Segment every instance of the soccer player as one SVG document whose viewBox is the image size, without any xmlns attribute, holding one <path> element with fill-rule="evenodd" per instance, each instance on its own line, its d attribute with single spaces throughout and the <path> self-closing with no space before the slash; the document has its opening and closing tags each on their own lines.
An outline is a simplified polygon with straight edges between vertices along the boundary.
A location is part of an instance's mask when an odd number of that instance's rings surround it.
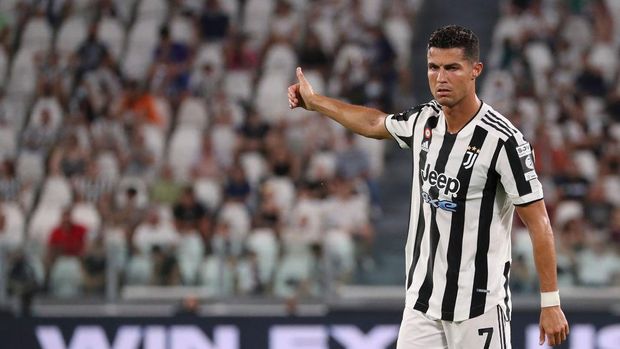
<svg viewBox="0 0 620 349">
<path fill-rule="evenodd" d="M 511 296 L 508 286 L 511 260 L 511 228 L 514 209 L 529 230 L 541 288 L 540 342 L 557 345 L 565 341 L 569 331 L 568 323 L 560 307 L 553 235 L 543 198 L 543 192 L 534 167 L 534 155 L 530 145 L 510 121 L 477 97 L 474 83 L 484 68 L 479 59 L 479 40 L 471 30 L 459 26 L 451 25 L 436 30 L 429 39 L 427 53 L 427 76 L 433 100 L 397 114 L 387 114 L 375 109 L 349 104 L 315 93 L 299 67 L 296 71 L 298 82 L 288 88 L 289 105 L 319 112 L 331 118 L 350 130 L 364 136 L 379 139 L 394 138 L 402 148 L 411 149 L 413 168 L 410 220 L 406 252 L 406 302 L 397 345 L 398 349 L 470 348 L 499 349 L 511 348 L 510 340 Z"/>
</svg>

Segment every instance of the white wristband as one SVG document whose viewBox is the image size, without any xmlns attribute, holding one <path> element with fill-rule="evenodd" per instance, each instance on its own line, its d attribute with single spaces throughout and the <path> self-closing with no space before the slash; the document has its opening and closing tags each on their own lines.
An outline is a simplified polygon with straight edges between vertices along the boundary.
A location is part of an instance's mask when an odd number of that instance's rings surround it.
<svg viewBox="0 0 620 349">
<path fill-rule="evenodd" d="M 555 290 L 557 291 L 547 292 L 541 292 L 541 306 L 542 308 L 547 307 L 558 306 L 560 305 L 560 301 L 559 290 Z"/>
</svg>

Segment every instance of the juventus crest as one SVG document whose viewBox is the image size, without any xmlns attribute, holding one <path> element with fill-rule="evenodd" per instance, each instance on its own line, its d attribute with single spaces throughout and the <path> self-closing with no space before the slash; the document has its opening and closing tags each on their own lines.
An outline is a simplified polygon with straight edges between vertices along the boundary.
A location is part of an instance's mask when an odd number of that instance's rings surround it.
<svg viewBox="0 0 620 349">
<path fill-rule="evenodd" d="M 474 164 L 479 154 L 480 150 L 480 149 L 474 146 L 468 146 L 468 149 L 465 154 L 463 165 L 465 169 L 470 169 Z"/>
</svg>

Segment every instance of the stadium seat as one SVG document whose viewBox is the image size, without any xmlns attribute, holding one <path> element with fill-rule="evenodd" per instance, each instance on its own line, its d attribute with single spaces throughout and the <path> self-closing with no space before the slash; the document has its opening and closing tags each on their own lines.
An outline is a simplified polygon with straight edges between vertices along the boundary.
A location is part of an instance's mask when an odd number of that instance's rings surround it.
<svg viewBox="0 0 620 349">
<path fill-rule="evenodd" d="M 357 135 L 356 134 L 355 141 L 356 145 L 364 151 L 368 155 L 370 168 L 370 175 L 375 178 L 379 177 L 383 174 L 385 155 L 385 150 L 386 142 L 378 142 L 373 139 Z"/>
<path fill-rule="evenodd" d="M 195 58 L 193 64 L 194 69 L 198 69 L 208 64 L 217 73 L 222 73 L 224 69 L 225 61 L 223 49 L 223 45 L 221 43 L 213 42 L 208 42 L 200 45 L 196 52 Z"/>
<path fill-rule="evenodd" d="M 556 227 L 562 227 L 567 222 L 571 220 L 576 219 L 583 218 L 584 214 L 583 207 L 579 202 L 575 201 L 561 201 L 557 206 L 555 210 L 554 221 Z"/>
<path fill-rule="evenodd" d="M 213 151 L 218 162 L 225 167 L 232 166 L 234 153 L 238 145 L 238 136 L 236 131 L 232 125 L 215 123 L 211 128 L 211 134 L 213 147 Z"/>
<path fill-rule="evenodd" d="M 7 250 L 11 252 L 16 250 L 21 246 L 24 241 L 24 235 L 25 219 L 21 208 L 17 203 L 3 202 L 0 209 L 5 219 L 5 225 L 3 229 L 4 234 L 0 234 L 0 250 Z"/>
<path fill-rule="evenodd" d="M 125 284 L 134 286 L 138 285 L 150 285 L 153 275 L 153 263 L 149 256 L 141 254 L 134 254 L 129 260 L 125 269 Z"/>
<path fill-rule="evenodd" d="M 56 36 L 56 41 L 55 48 L 63 55 L 68 56 L 74 53 L 80 44 L 85 40 L 88 33 L 88 28 L 85 17 L 79 15 L 75 15 L 64 20 Z"/>
<path fill-rule="evenodd" d="M 152 19 L 157 20 L 160 22 L 166 18 L 168 10 L 167 2 L 164 0 L 141 0 L 137 7 L 136 18 L 139 20 L 148 19 Z"/>
<path fill-rule="evenodd" d="M 358 66 L 362 65 L 365 59 L 365 53 L 363 48 L 361 45 L 354 43 L 348 43 L 343 46 L 338 52 L 335 58 L 333 69 L 335 74 L 345 74 L 349 66 Z"/>
<path fill-rule="evenodd" d="M 172 41 L 181 42 L 187 45 L 193 45 L 196 41 L 196 35 L 195 31 L 194 26 L 190 18 L 176 14 L 170 21 L 170 29 Z"/>
<path fill-rule="evenodd" d="M 220 184 L 217 180 L 208 178 L 199 178 L 193 182 L 193 186 L 194 192 L 198 201 L 204 205 L 213 213 L 219 206 L 222 200 L 222 189 Z"/>
<path fill-rule="evenodd" d="M 274 72 L 293 72 L 297 66 L 297 57 L 294 50 L 290 44 L 281 43 L 271 46 L 265 54 L 262 67 L 263 68 L 263 72 L 268 74 Z"/>
<path fill-rule="evenodd" d="M 21 98 L 30 99 L 35 90 L 36 84 L 36 67 L 34 62 L 35 48 L 27 47 L 19 49 L 14 56 L 6 88 L 8 95 L 15 96 Z"/>
<path fill-rule="evenodd" d="M 323 246 L 328 263 L 328 265 L 332 268 L 334 276 L 339 279 L 349 277 L 355 269 L 355 247 L 351 236 L 345 231 L 337 229 L 332 229 L 325 232 L 325 238 L 323 242 Z"/>
<path fill-rule="evenodd" d="M 334 177 L 336 172 L 337 159 L 335 153 L 332 151 L 323 151 L 312 154 L 309 163 L 307 170 L 307 175 L 309 179 L 314 180 L 325 178 L 329 179 Z"/>
<path fill-rule="evenodd" d="M 50 271 L 49 281 L 50 293 L 55 297 L 68 299 L 78 297 L 81 293 L 81 289 L 83 285 L 82 267 L 80 261 L 77 257 L 61 256 L 54 263 Z"/>
<path fill-rule="evenodd" d="M 90 236 L 98 235 L 100 229 L 102 225 L 102 220 L 98 210 L 94 204 L 90 202 L 78 202 L 73 206 L 71 215 L 73 221 L 86 227 L 88 231 L 93 235 Z"/>
<path fill-rule="evenodd" d="M 257 228 L 252 230 L 246 241 L 246 245 L 248 249 L 256 254 L 258 260 L 259 274 L 260 279 L 263 284 L 271 283 L 278 260 L 279 252 L 279 244 L 275 236 L 275 232 L 269 228 Z"/>
<path fill-rule="evenodd" d="M 225 73 L 223 85 L 226 93 L 230 98 L 236 101 L 241 101 L 248 102 L 252 97 L 252 79 L 253 79 L 251 71 L 235 70 L 233 71 L 229 71 Z"/>
<path fill-rule="evenodd" d="M 52 42 L 53 31 L 46 19 L 42 16 L 38 16 L 30 19 L 25 26 L 22 33 L 20 49 L 34 49 L 46 52 L 51 46 Z"/>
<path fill-rule="evenodd" d="M 286 116 L 291 113 L 286 99 L 281 97 L 281 91 L 286 91 L 291 79 L 288 72 L 272 72 L 263 74 L 258 83 L 256 90 L 256 94 L 254 98 L 254 103 L 258 111 L 262 116 L 264 120 L 272 124 L 273 124 L 281 120 Z"/>
<path fill-rule="evenodd" d="M 294 183 L 290 177 L 280 176 L 273 176 L 265 180 L 263 186 L 263 190 L 267 190 L 273 193 L 275 202 L 280 211 L 285 217 L 290 212 L 295 202 L 296 196 L 296 191 Z"/>
<path fill-rule="evenodd" d="M 21 151 L 18 157 L 17 162 L 17 166 L 16 171 L 19 178 L 23 181 L 27 183 L 38 183 L 45 177 L 44 170 L 44 162 L 42 154 L 34 152 Z"/>
<path fill-rule="evenodd" d="M 123 51 L 125 38 L 125 31 L 121 23 L 116 17 L 104 16 L 100 21 L 98 25 L 98 35 L 100 40 L 105 43 L 109 51 L 116 61 L 120 60 Z"/>
<path fill-rule="evenodd" d="M 408 62 L 410 62 L 412 41 L 413 35 L 410 22 L 401 8 L 397 5 L 391 9 L 392 13 L 387 19 L 383 25 L 383 29 L 387 38 L 397 55 L 397 65 L 400 67 L 407 67 Z"/>
<path fill-rule="evenodd" d="M 253 33 L 252 39 L 256 41 L 256 43 L 263 43 L 267 36 L 271 15 L 275 7 L 275 0 L 248 0 L 245 4 L 243 11 L 243 16 L 244 32 Z"/>
<path fill-rule="evenodd" d="M 234 294 L 234 278 L 235 272 L 230 266 L 226 259 L 222 257 L 211 255 L 213 256 L 207 256 L 201 264 L 198 271 L 198 285 L 207 289 L 209 293 L 214 296 L 225 296 Z"/>
<path fill-rule="evenodd" d="M 333 19 L 329 16 L 322 16 L 312 23 L 309 24 L 313 31 L 318 37 L 321 44 L 321 48 L 326 52 L 324 53 L 332 54 L 337 50 L 337 46 L 339 42 L 339 37 L 340 36 L 336 35 L 337 31 Z"/>
<path fill-rule="evenodd" d="M 147 148 L 151 151 L 155 158 L 155 165 L 160 165 L 163 158 L 165 149 L 165 136 L 164 132 L 160 127 L 153 125 L 147 124 L 141 125 L 141 132 L 144 138 L 145 142 Z"/>
<path fill-rule="evenodd" d="M 14 128 L 10 125 L 0 125 L 0 158 L 4 159 L 9 158 L 15 158 L 17 149 L 17 133 Z"/>
<path fill-rule="evenodd" d="M 127 42 L 125 56 L 121 63 L 123 72 L 133 79 L 142 80 L 145 76 L 147 70 L 150 65 L 158 40 L 158 34 L 161 21 L 153 18 L 145 18 L 137 21 L 130 30 Z"/>
<path fill-rule="evenodd" d="M 0 102 L 2 106 L 5 111 L 5 116 L 6 120 L 16 132 L 21 132 L 25 125 L 26 120 L 26 116 L 27 102 L 29 102 L 29 98 L 25 98 L 14 95 L 6 95 Z"/>
<path fill-rule="evenodd" d="M 120 170 L 118 160 L 116 156 L 113 152 L 109 151 L 104 151 L 99 153 L 96 159 L 96 161 L 100 170 L 100 176 L 104 179 L 109 180 L 115 183 L 119 178 L 120 174 Z"/>
<path fill-rule="evenodd" d="M 181 180 L 185 180 L 189 179 L 190 169 L 193 163 L 199 156 L 200 152 L 202 135 L 200 130 L 192 127 L 177 127 L 171 135 L 167 154 L 168 164 L 172 166 L 176 179 Z"/>
<path fill-rule="evenodd" d="M 606 176 L 602 179 L 605 189 L 606 199 L 611 203 L 617 206 L 620 206 L 620 176 L 617 174 L 614 174 Z"/>
<path fill-rule="evenodd" d="M 312 264 L 312 257 L 306 250 L 306 253 L 294 253 L 296 254 L 287 253 L 281 260 L 276 270 L 274 280 L 274 288 L 273 292 L 275 297 L 287 298 L 296 296 L 299 285 L 303 282 L 309 282 Z"/>
<path fill-rule="evenodd" d="M 106 251 L 107 261 L 109 266 L 117 270 L 121 270 L 128 264 L 128 250 L 126 234 L 123 228 L 108 224 L 109 225 L 104 227 L 102 234 Z"/>
<path fill-rule="evenodd" d="M 194 128 L 201 131 L 205 130 L 209 122 L 209 117 L 204 99 L 197 97 L 187 97 L 182 101 L 177 114 L 177 127 L 185 127 Z"/>
<path fill-rule="evenodd" d="M 599 175 L 599 169 L 598 162 L 596 157 L 591 151 L 587 150 L 578 150 L 580 151 L 575 151 L 572 157 L 574 163 L 577 167 L 579 173 L 591 182 L 597 179 Z"/>
<path fill-rule="evenodd" d="M 268 172 L 268 166 L 267 162 L 264 157 L 260 152 L 255 151 L 251 152 L 245 152 L 240 155 L 240 163 L 248 181 L 251 186 L 256 186 L 267 176 Z"/>
<path fill-rule="evenodd" d="M 73 200 L 73 195 L 70 183 L 64 176 L 60 175 L 47 177 L 42 187 L 41 193 L 39 201 L 39 205 L 50 207 L 65 207 L 71 204 Z"/>
<path fill-rule="evenodd" d="M 159 115 L 163 119 L 162 124 L 162 129 L 165 133 L 170 129 L 172 121 L 172 108 L 169 101 L 165 97 L 159 96 L 155 96 L 155 106 Z"/>
<path fill-rule="evenodd" d="M 230 229 L 231 239 L 236 239 L 242 241 L 246 238 L 250 230 L 251 221 L 251 217 L 246 206 L 241 203 L 230 201 L 228 201 L 223 204 L 219 213 L 218 218 L 229 225 Z"/>
<path fill-rule="evenodd" d="M 179 241 L 177 246 L 176 255 L 182 280 L 185 285 L 192 285 L 196 284 L 198 274 L 198 270 L 204 258 L 205 250 L 203 241 L 200 235 L 196 232 L 182 232 L 179 237 Z"/>
</svg>

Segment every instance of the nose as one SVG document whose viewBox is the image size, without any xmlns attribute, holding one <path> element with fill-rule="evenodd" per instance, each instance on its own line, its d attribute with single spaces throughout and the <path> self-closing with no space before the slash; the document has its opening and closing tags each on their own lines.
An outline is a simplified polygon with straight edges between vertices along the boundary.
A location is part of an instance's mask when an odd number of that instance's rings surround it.
<svg viewBox="0 0 620 349">
<path fill-rule="evenodd" d="M 437 78 L 437 82 L 447 82 L 447 74 L 445 70 L 446 69 L 440 68 L 438 71 Z"/>
</svg>

